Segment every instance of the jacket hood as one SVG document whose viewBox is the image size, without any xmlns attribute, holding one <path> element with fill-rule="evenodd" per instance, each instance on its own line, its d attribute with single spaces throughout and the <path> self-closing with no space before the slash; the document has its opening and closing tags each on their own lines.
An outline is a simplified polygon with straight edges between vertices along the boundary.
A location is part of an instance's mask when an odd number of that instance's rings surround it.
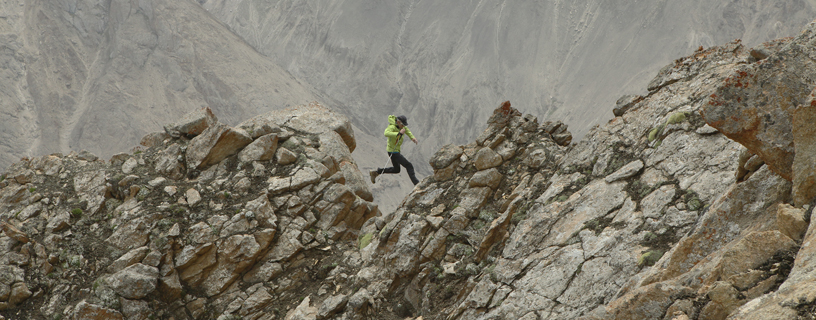
<svg viewBox="0 0 816 320">
<path fill-rule="evenodd" d="M 396 125 L 396 116 L 392 115 L 389 115 L 388 120 L 390 125 Z"/>
</svg>

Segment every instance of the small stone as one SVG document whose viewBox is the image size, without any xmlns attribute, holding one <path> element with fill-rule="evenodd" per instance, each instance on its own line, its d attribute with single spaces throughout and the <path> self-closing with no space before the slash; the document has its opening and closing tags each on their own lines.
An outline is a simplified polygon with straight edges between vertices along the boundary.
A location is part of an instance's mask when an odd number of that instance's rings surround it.
<svg viewBox="0 0 816 320">
<path fill-rule="evenodd" d="M 709 135 L 720 132 L 715 128 L 710 126 L 710 125 L 707 124 L 699 128 L 695 131 L 697 134 L 704 135 Z"/>
<path fill-rule="evenodd" d="M 202 199 L 199 193 L 196 189 L 192 188 L 191 188 L 186 191 L 185 196 L 187 200 L 188 205 L 192 207 L 199 203 Z"/>
<path fill-rule="evenodd" d="M 636 160 L 629 163 L 606 177 L 605 180 L 608 184 L 619 180 L 626 179 L 635 175 L 644 167 L 644 163 L 640 160 Z"/>
<path fill-rule="evenodd" d="M 165 183 L 166 181 L 167 180 L 163 177 L 158 177 L 148 182 L 148 185 L 152 187 L 156 187 Z"/>
<path fill-rule="evenodd" d="M 277 151 L 275 156 L 276 160 L 279 165 L 288 165 L 295 162 L 297 159 L 297 155 L 285 148 L 281 147 L 280 146 Z"/>
<path fill-rule="evenodd" d="M 83 300 L 78 304 L 74 310 L 74 319 L 91 320 L 123 320 L 123 315 L 117 311 L 112 309 L 107 308 L 94 304 L 90 304 Z"/>
<path fill-rule="evenodd" d="M 0 220 L 0 229 L 9 237 L 13 239 L 22 243 L 27 243 L 30 241 L 27 235 L 9 223 Z"/>
<path fill-rule="evenodd" d="M 50 232 L 57 232 L 61 231 L 69 226 L 70 216 L 67 212 L 62 212 L 57 214 L 49 220 L 48 225 L 47 223 L 46 229 Z"/>
<path fill-rule="evenodd" d="M 122 166 L 121 170 L 122 168 L 123 173 L 128 174 L 132 173 L 134 169 L 138 166 L 138 161 L 135 159 L 131 157 L 126 160 Z"/>
<path fill-rule="evenodd" d="M 26 284 L 22 282 L 17 282 L 11 286 L 10 294 L 8 300 L 11 305 L 16 305 L 24 301 L 32 296 L 32 292 L 28 288 Z"/>
</svg>

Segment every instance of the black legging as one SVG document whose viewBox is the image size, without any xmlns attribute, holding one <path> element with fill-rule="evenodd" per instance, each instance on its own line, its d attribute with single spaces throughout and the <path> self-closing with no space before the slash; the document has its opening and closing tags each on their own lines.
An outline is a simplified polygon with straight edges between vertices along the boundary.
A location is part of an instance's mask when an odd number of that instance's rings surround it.
<svg viewBox="0 0 816 320">
<path fill-rule="evenodd" d="M 393 166 L 386 168 L 378 168 L 377 171 L 378 174 L 382 174 L 386 173 L 391 174 L 395 174 L 400 173 L 400 166 L 405 167 L 408 174 L 410 178 L 414 185 L 415 185 L 419 182 L 415 175 L 414 169 L 412 164 L 403 156 L 398 152 L 388 152 L 389 157 Z"/>
</svg>

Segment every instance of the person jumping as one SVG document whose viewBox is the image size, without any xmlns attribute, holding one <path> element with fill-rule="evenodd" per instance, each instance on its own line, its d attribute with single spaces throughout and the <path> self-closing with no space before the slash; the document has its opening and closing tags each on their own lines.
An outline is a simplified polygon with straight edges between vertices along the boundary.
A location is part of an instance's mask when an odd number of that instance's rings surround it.
<svg viewBox="0 0 816 320">
<path fill-rule="evenodd" d="M 388 117 L 389 125 L 385 130 L 383 135 L 388 138 L 387 145 L 387 152 L 393 167 L 381 168 L 369 172 L 372 184 L 374 184 L 377 176 L 384 173 L 391 174 L 395 174 L 400 173 L 400 166 L 404 166 L 414 186 L 420 181 L 416 178 L 413 166 L 405 157 L 400 154 L 400 149 L 403 142 L 403 136 L 406 135 L 417 145 L 418 141 L 408 128 L 407 117 L 403 115 L 397 116 L 391 115 Z"/>
</svg>

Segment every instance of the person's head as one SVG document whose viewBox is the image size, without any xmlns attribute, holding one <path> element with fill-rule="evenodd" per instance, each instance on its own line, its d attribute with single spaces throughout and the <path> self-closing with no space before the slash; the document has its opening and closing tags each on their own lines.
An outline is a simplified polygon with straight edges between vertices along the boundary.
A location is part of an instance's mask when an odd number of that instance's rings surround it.
<svg viewBox="0 0 816 320">
<path fill-rule="evenodd" d="M 401 115 L 396 118 L 398 127 L 401 128 L 408 125 L 407 121 L 407 117 L 405 115 Z"/>
</svg>

